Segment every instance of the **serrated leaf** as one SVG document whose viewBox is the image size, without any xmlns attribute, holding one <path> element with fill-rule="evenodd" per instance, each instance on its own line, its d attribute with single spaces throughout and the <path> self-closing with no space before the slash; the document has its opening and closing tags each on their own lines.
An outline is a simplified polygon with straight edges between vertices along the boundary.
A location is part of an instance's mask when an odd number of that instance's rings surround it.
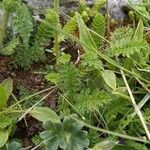
<svg viewBox="0 0 150 150">
<path fill-rule="evenodd" d="M 20 43 L 18 38 L 16 38 L 14 39 L 7 44 L 6 47 L 3 48 L 0 52 L 1 54 L 9 56 L 10 55 L 11 55 L 15 53 L 15 50 L 16 48 L 19 44 Z"/>
<path fill-rule="evenodd" d="M 3 130 L 7 128 L 8 129 L 12 124 L 13 126 L 13 117 L 11 116 L 12 117 L 1 114 L 0 117 L 0 130 Z"/>
<path fill-rule="evenodd" d="M 73 34 L 75 31 L 77 27 L 77 22 L 75 17 L 71 17 L 73 18 L 70 18 L 70 21 L 69 19 L 63 28 L 63 30 L 67 32 L 68 33 Z"/>
<path fill-rule="evenodd" d="M 91 150 L 111 150 L 116 146 L 116 142 L 107 140 L 105 141 L 103 141 L 95 145 L 93 149 Z"/>
<path fill-rule="evenodd" d="M 9 135 L 9 130 L 2 130 L 4 131 L 0 131 L 0 148 L 2 148 L 6 143 L 8 139 Z"/>
<path fill-rule="evenodd" d="M 63 53 L 60 57 L 58 61 L 62 64 L 65 64 L 70 62 L 71 56 L 68 54 Z"/>
<path fill-rule="evenodd" d="M 98 48 L 102 45 L 103 40 L 100 36 L 104 37 L 105 29 L 105 20 L 104 16 L 99 13 L 96 15 L 95 16 L 92 23 L 92 30 L 96 32 L 98 35 L 97 35 L 94 33 L 92 33 L 92 36 Z"/>
<path fill-rule="evenodd" d="M 114 90 L 116 89 L 116 76 L 114 72 L 110 70 L 104 70 L 102 74 L 103 74 L 104 81 L 105 81 L 108 86 Z"/>
<path fill-rule="evenodd" d="M 11 95 L 13 88 L 13 80 L 9 78 L 5 80 L 0 84 L 0 111 L 4 106 L 5 108 L 5 104 L 6 105 L 10 95 Z"/>
<path fill-rule="evenodd" d="M 40 121 L 43 122 L 49 121 L 54 122 L 60 122 L 60 118 L 54 111 L 49 108 L 43 107 L 35 107 L 30 113 L 31 116 Z"/>
<path fill-rule="evenodd" d="M 101 60 L 99 60 L 99 58 L 97 54 L 95 52 L 91 51 L 87 51 L 84 55 L 84 60 L 83 58 L 82 63 L 85 67 L 86 66 L 96 69 L 100 69 L 98 70 L 102 69 L 103 71 L 103 65 Z"/>
<path fill-rule="evenodd" d="M 76 12 L 75 16 L 76 14 L 76 16 L 79 29 L 80 39 L 84 46 L 85 51 L 86 50 L 90 50 L 88 51 L 95 49 L 97 49 L 97 47 L 88 29 L 83 20 L 81 15 L 80 14 Z"/>
<path fill-rule="evenodd" d="M 59 74 L 55 72 L 53 72 L 49 73 L 47 76 L 46 74 L 46 78 L 45 76 L 46 80 L 51 82 L 55 84 L 58 84 L 60 79 L 60 75 Z"/>
</svg>

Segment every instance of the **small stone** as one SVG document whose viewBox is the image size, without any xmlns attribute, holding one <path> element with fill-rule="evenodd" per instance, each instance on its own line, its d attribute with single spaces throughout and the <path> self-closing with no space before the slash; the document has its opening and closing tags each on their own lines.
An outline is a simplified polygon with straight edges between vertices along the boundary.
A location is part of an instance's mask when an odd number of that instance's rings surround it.
<svg viewBox="0 0 150 150">
<path fill-rule="evenodd" d="M 127 18 L 127 14 L 124 9 L 124 8 L 128 8 L 129 10 L 129 7 L 127 3 L 128 0 L 108 0 L 108 5 L 110 16 L 116 20 L 123 20 Z M 54 0 L 24 0 L 24 2 L 28 4 L 30 6 L 37 9 L 37 12 L 35 12 L 35 15 L 39 14 L 40 10 L 45 10 L 46 8 L 53 7 L 53 4 Z M 73 10 L 76 10 L 79 4 L 79 0 L 60 0 L 60 14 L 66 13 L 67 14 Z M 86 0 L 86 2 L 89 7 L 93 5 L 95 0 Z M 141 2 L 143 0 L 131 0 L 133 4 Z M 3 12 L 4 11 L 0 10 L 0 21 L 2 20 L 2 16 Z"/>
<path fill-rule="evenodd" d="M 113 18 L 117 20 L 117 19 L 122 20 L 126 18 L 127 18 L 127 16 L 126 12 L 124 12 L 123 8 L 129 8 L 128 4 L 127 3 L 128 0 L 108 0 L 108 6 L 110 14 L 112 17 Z M 79 1 L 77 0 L 60 0 L 60 13 L 62 13 L 63 12 L 68 14 L 71 10 L 76 10 L 78 6 Z M 53 0 L 24 0 L 28 3 L 27 4 L 33 7 L 36 7 L 38 9 L 45 9 L 49 7 L 52 7 L 53 5 Z M 94 2 L 94 0 L 86 0 L 86 2 L 88 6 L 92 6 Z M 132 3 L 137 3 L 143 1 L 141 0 L 132 0 Z"/>
</svg>

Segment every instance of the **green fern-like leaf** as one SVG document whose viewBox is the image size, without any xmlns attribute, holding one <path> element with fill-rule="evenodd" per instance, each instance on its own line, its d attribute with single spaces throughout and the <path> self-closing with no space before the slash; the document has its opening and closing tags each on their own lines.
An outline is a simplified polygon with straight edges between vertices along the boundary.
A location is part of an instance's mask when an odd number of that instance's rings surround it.
<svg viewBox="0 0 150 150">
<path fill-rule="evenodd" d="M 86 11 L 87 7 L 85 1 L 86 0 L 80 0 L 79 2 L 78 11 L 80 14 L 84 11 Z"/>
<path fill-rule="evenodd" d="M 95 11 L 98 11 L 105 5 L 106 1 L 107 0 L 95 0 L 94 6 L 91 8 Z"/>
<path fill-rule="evenodd" d="M 100 47 L 102 44 L 103 39 L 100 37 L 101 35 L 103 37 L 104 37 L 105 29 L 105 20 L 103 16 L 104 15 L 101 15 L 100 13 L 96 15 L 93 20 L 92 26 L 92 30 L 97 33 L 98 35 L 95 34 L 93 32 L 92 35 L 94 40 L 97 45 L 97 47 Z M 99 36 L 100 35 L 99 37 L 98 34 Z"/>
<path fill-rule="evenodd" d="M 64 65 L 61 67 L 59 72 L 60 76 L 60 82 L 61 90 L 66 93 L 70 95 L 74 95 L 75 92 L 79 91 L 82 85 L 82 83 L 80 79 L 81 79 L 81 74 L 79 70 L 73 65 L 69 64 L 65 64 L 67 65 Z"/>
<path fill-rule="evenodd" d="M 43 60 L 45 59 L 45 55 L 44 46 L 49 42 L 50 38 L 54 36 L 54 31 L 55 31 L 51 26 L 51 25 L 55 26 L 57 24 L 57 20 L 58 16 L 57 15 L 54 11 L 49 9 L 48 11 L 47 9 L 45 16 L 45 20 L 39 25 L 38 30 L 35 36 L 35 40 L 34 44 L 30 49 L 30 55 L 32 56 L 31 58 L 32 62 L 44 61 Z"/>
<path fill-rule="evenodd" d="M 33 29 L 33 25 L 31 16 L 26 6 L 24 6 L 26 5 L 21 3 L 17 2 L 19 3 L 15 3 L 15 7 L 13 21 L 14 29 L 16 33 L 19 33 L 19 35 L 21 38 L 23 42 L 23 44 L 27 49 L 29 46 L 29 39 L 31 35 L 31 33 Z"/>
<path fill-rule="evenodd" d="M 76 102 L 75 106 L 77 110 L 83 114 L 88 114 L 94 112 L 99 112 L 100 110 L 104 105 L 109 103 L 112 99 L 110 95 L 104 91 L 101 91 L 97 89 L 93 90 L 95 91 L 91 91 L 88 89 L 84 91 L 83 91 L 79 94 L 76 96 Z"/>
<path fill-rule="evenodd" d="M 45 54 L 43 49 L 37 46 L 37 47 L 35 46 L 30 48 L 26 48 L 20 45 L 20 46 L 17 47 L 15 57 L 14 56 L 15 60 L 14 62 L 19 66 L 23 68 L 27 68 L 35 62 L 44 61 L 45 59 Z"/>
<path fill-rule="evenodd" d="M 114 56 L 118 57 L 120 55 L 130 58 L 132 61 L 138 63 L 136 64 L 145 65 L 147 61 L 148 63 L 150 51 L 149 50 L 149 46 L 145 39 L 134 38 L 134 30 L 132 28 L 128 27 L 122 27 L 117 29 L 112 33 L 111 38 L 111 40 L 110 45 L 108 49 L 108 53 L 110 56 Z M 136 54 L 136 58 L 135 56 Z"/>
<path fill-rule="evenodd" d="M 13 122 L 13 119 L 10 117 L 2 115 L 0 115 L 0 130 L 4 130 L 6 128 L 10 128 L 8 127 L 12 126 Z"/>
<path fill-rule="evenodd" d="M 15 38 L 11 40 L 0 52 L 1 54 L 6 55 L 13 55 L 11 54 L 15 53 L 16 46 L 17 47 L 20 43 L 20 42 L 18 38 Z"/>
<path fill-rule="evenodd" d="M 122 27 L 118 28 L 112 33 L 111 38 L 111 43 L 113 41 L 117 41 L 123 38 L 125 38 L 132 37 L 134 34 L 134 30 L 132 28 L 128 27 Z"/>
<path fill-rule="evenodd" d="M 113 55 L 119 57 L 117 56 L 121 55 L 129 57 L 132 56 L 135 52 L 140 53 L 143 51 L 147 51 L 148 53 L 149 49 L 149 46 L 147 42 L 145 40 L 141 39 L 134 39 L 130 37 L 126 38 L 123 38 L 119 40 L 112 42 L 111 42 L 110 46 L 110 50 L 109 52 Z"/>
<path fill-rule="evenodd" d="M 65 31 L 68 33 L 73 34 L 77 28 L 77 22 L 75 17 L 73 17 L 69 20 L 68 20 L 63 29 Z"/>
<path fill-rule="evenodd" d="M 109 104 L 108 104 L 103 112 L 104 116 L 105 119 L 108 125 L 110 124 L 108 123 L 112 124 L 112 122 L 114 122 L 115 119 L 115 122 L 118 115 L 123 116 L 125 115 L 123 114 L 126 114 L 129 108 L 130 102 L 129 104 L 127 100 L 126 102 L 126 100 L 115 97 L 114 98 Z M 120 119 L 122 119 L 121 117 Z"/>
<path fill-rule="evenodd" d="M 3 9 L 8 10 L 12 12 L 15 10 L 16 6 L 16 4 L 21 2 L 21 0 L 3 0 L 2 3 L 2 8 L 5 8 Z"/>
<path fill-rule="evenodd" d="M 102 64 L 102 62 L 100 61 L 98 56 L 97 53 L 96 53 L 92 51 L 86 51 L 86 53 L 84 55 L 84 59 L 82 61 L 83 66 L 87 66 L 93 69 L 103 69 Z"/>
<path fill-rule="evenodd" d="M 96 144 L 100 142 L 101 138 L 100 140 L 100 136 L 97 131 L 90 129 L 88 133 L 88 137 L 90 141 L 90 146 L 92 147 Z"/>
<path fill-rule="evenodd" d="M 29 47 L 28 49 L 27 47 L 26 49 L 21 45 L 17 47 L 16 50 L 16 54 L 14 56 L 14 60 L 15 58 L 14 63 L 15 64 L 16 64 L 21 67 L 24 68 L 26 68 L 30 66 L 33 62 L 32 61 L 32 57 L 30 51 Z"/>
<path fill-rule="evenodd" d="M 44 47 L 49 41 L 50 37 L 53 37 L 54 33 L 54 29 L 51 28 L 51 25 L 55 26 L 55 25 L 57 21 L 57 17 L 58 17 L 54 11 L 49 9 L 49 10 L 46 11 L 45 15 L 45 19 L 39 26 L 36 34 L 35 37 L 33 46 L 30 48 L 28 48 L 20 47 L 15 57 L 16 59 L 17 64 L 23 68 L 28 67 L 35 62 L 41 61 L 45 60 L 45 54 Z"/>
<path fill-rule="evenodd" d="M 42 22 L 38 28 L 37 35 L 36 33 L 35 40 L 35 45 L 36 45 L 40 47 L 41 47 L 46 43 L 48 42 L 49 38 L 54 36 L 54 34 L 55 30 L 51 27 L 51 25 L 56 26 L 58 18 L 58 16 L 53 10 L 49 9 L 46 11 L 45 18 L 46 19 Z"/>
</svg>

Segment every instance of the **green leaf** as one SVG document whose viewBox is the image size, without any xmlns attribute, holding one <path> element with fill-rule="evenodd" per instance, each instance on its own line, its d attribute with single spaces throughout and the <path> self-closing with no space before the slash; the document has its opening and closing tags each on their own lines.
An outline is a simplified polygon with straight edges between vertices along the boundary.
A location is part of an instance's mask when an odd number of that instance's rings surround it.
<svg viewBox="0 0 150 150">
<path fill-rule="evenodd" d="M 121 96 L 127 99 L 129 98 L 128 95 L 127 88 L 125 87 L 119 87 L 117 88 L 111 93 L 118 96 Z"/>
<path fill-rule="evenodd" d="M 75 16 L 76 14 L 76 16 L 79 29 L 80 39 L 84 46 L 85 51 L 86 50 L 90 50 L 88 51 L 95 49 L 97 49 L 97 47 L 88 29 L 83 20 L 81 15 L 80 14 L 76 12 Z"/>
<path fill-rule="evenodd" d="M 15 52 L 16 47 L 20 44 L 19 40 L 20 39 L 16 38 L 14 39 L 7 44 L 0 52 L 0 53 L 4 55 L 9 55 L 7 56 L 14 54 Z"/>
<path fill-rule="evenodd" d="M 114 72 L 110 70 L 104 70 L 102 74 L 103 74 L 104 81 L 105 81 L 108 86 L 114 90 L 116 89 L 116 76 Z"/>
<path fill-rule="evenodd" d="M 0 114 L 0 130 L 3 130 L 7 128 L 7 129 L 12 127 L 13 126 L 13 122 L 14 118 L 12 116 L 8 116 L 3 114 Z"/>
<path fill-rule="evenodd" d="M 67 32 L 68 33 L 73 34 L 77 28 L 77 22 L 75 17 L 71 17 L 73 18 L 70 18 L 70 21 L 69 19 L 63 28 L 63 30 Z"/>
<path fill-rule="evenodd" d="M 111 150 L 116 146 L 116 142 L 112 141 L 106 140 L 101 142 L 97 144 L 96 144 L 92 150 Z"/>
<path fill-rule="evenodd" d="M 87 51 L 84 55 L 84 60 L 83 58 L 82 63 L 84 66 L 88 66 L 90 68 L 91 66 L 91 68 L 100 70 L 101 68 L 103 71 L 103 66 L 102 61 L 101 61 L 96 53 L 92 51 Z"/>
<path fill-rule="evenodd" d="M 43 122 L 49 121 L 54 122 L 60 122 L 60 118 L 59 117 L 54 111 L 49 108 L 43 107 L 35 107 L 30 113 L 31 116 L 40 121 Z"/>
<path fill-rule="evenodd" d="M 139 22 L 136 30 L 133 38 L 143 39 L 143 36 L 144 32 L 143 34 L 144 28 L 142 18 Z"/>
<path fill-rule="evenodd" d="M 6 150 L 20 150 L 21 148 L 21 144 L 17 142 L 14 142 L 6 144 Z"/>
<path fill-rule="evenodd" d="M 9 130 L 2 130 L 4 131 L 0 131 L 0 148 L 2 148 L 6 143 L 8 139 L 9 135 Z"/>
<path fill-rule="evenodd" d="M 89 142 L 89 141 L 87 138 L 87 132 L 86 132 L 82 130 L 83 124 L 82 122 L 74 120 L 74 119 L 67 117 L 65 117 L 63 121 L 63 123 L 54 123 L 50 121 L 45 122 L 44 125 L 45 131 L 40 134 L 41 138 L 47 142 L 43 143 L 45 144 L 47 150 L 56 150 L 59 148 L 67 150 L 83 150 L 86 148 L 88 148 Z M 73 116 L 76 117 L 76 115 Z"/>
<path fill-rule="evenodd" d="M 11 95 L 13 88 L 13 80 L 9 78 L 5 80 L 0 84 L 0 111 L 4 106 L 5 108 L 5 104 L 6 105 L 10 95 Z"/>
<path fill-rule="evenodd" d="M 104 37 L 104 33 L 105 33 L 105 19 L 104 16 L 99 13 L 95 15 L 94 19 L 93 19 L 93 22 L 92 22 L 92 30 L 95 31 L 97 34 L 99 34 L 97 35 L 95 33 L 92 33 L 93 38 L 95 42 L 97 45 L 98 49 L 100 46 L 102 46 L 103 39 L 100 36 Z M 100 35 L 99 37 L 98 35 Z"/>
<path fill-rule="evenodd" d="M 60 75 L 59 74 L 55 72 L 50 72 L 52 73 L 47 74 L 45 78 L 46 78 L 46 80 L 51 82 L 55 84 L 58 84 L 60 79 Z"/>
<path fill-rule="evenodd" d="M 99 113 L 101 108 L 102 108 L 108 104 L 112 99 L 113 98 L 109 94 L 104 91 L 97 89 L 96 89 L 92 91 L 88 89 L 84 90 L 83 90 L 78 94 L 76 96 L 76 102 L 75 107 L 80 113 L 84 115 L 94 113 L 96 112 Z"/>
<path fill-rule="evenodd" d="M 11 78 L 7 78 L 9 79 L 4 80 L 1 84 L 4 88 L 5 89 L 11 94 L 13 90 L 13 80 Z"/>
<path fill-rule="evenodd" d="M 62 55 L 60 57 L 58 61 L 62 64 L 65 64 L 70 62 L 71 58 L 72 57 L 68 54 L 62 53 Z"/>
</svg>

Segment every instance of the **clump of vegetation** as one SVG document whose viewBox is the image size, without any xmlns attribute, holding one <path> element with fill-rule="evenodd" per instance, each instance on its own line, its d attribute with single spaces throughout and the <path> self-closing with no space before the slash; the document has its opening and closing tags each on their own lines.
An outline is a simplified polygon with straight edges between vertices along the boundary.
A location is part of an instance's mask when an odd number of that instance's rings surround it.
<svg viewBox="0 0 150 150">
<path fill-rule="evenodd" d="M 34 18 L 26 5 L 20 0 L 3 0 L 0 5 L 4 12 L 1 26 L 0 41 L 0 49 L 1 57 L 12 59 L 13 64 L 18 65 L 17 69 L 12 65 L 4 66 L 10 71 L 6 75 L 10 75 L 13 79 L 9 78 L 5 79 L 0 85 L 0 149 L 9 150 L 13 149 L 17 150 L 25 148 L 33 149 L 52 150 L 82 150 L 86 149 L 97 150 L 117 150 L 123 149 L 148 150 L 150 145 L 149 106 L 148 100 L 150 99 L 150 47 L 149 20 L 149 6 L 146 1 L 136 8 L 136 5 L 129 15 L 134 14 L 134 17 L 130 16 L 134 24 L 128 24 L 125 26 L 117 27 L 108 34 L 108 30 L 111 24 L 106 16 L 105 16 L 98 11 L 105 3 L 105 1 L 96 1 L 91 8 L 86 5 L 85 1 L 80 1 L 77 11 L 73 12 L 68 16 L 68 20 L 62 25 L 59 14 L 59 0 L 54 0 L 54 8 L 50 8 L 43 12 L 44 18 Z M 27 87 L 29 83 L 29 77 L 34 77 L 36 83 L 42 82 L 42 86 L 38 87 L 39 91 L 33 86 L 33 90 L 29 90 Z M 18 135 L 18 128 L 27 131 L 27 145 L 22 136 Z M 145 8 L 145 12 L 148 16 L 143 15 L 141 11 L 139 13 L 139 7 Z M 35 77 L 40 75 L 44 82 Z M 24 72 L 24 78 L 20 77 L 20 73 Z M 67 44 L 72 44 L 68 51 Z M 53 105 L 53 108 L 48 107 Z M 31 124 L 31 129 L 28 123 Z M 10 21 L 13 25 L 9 24 Z"/>
</svg>

